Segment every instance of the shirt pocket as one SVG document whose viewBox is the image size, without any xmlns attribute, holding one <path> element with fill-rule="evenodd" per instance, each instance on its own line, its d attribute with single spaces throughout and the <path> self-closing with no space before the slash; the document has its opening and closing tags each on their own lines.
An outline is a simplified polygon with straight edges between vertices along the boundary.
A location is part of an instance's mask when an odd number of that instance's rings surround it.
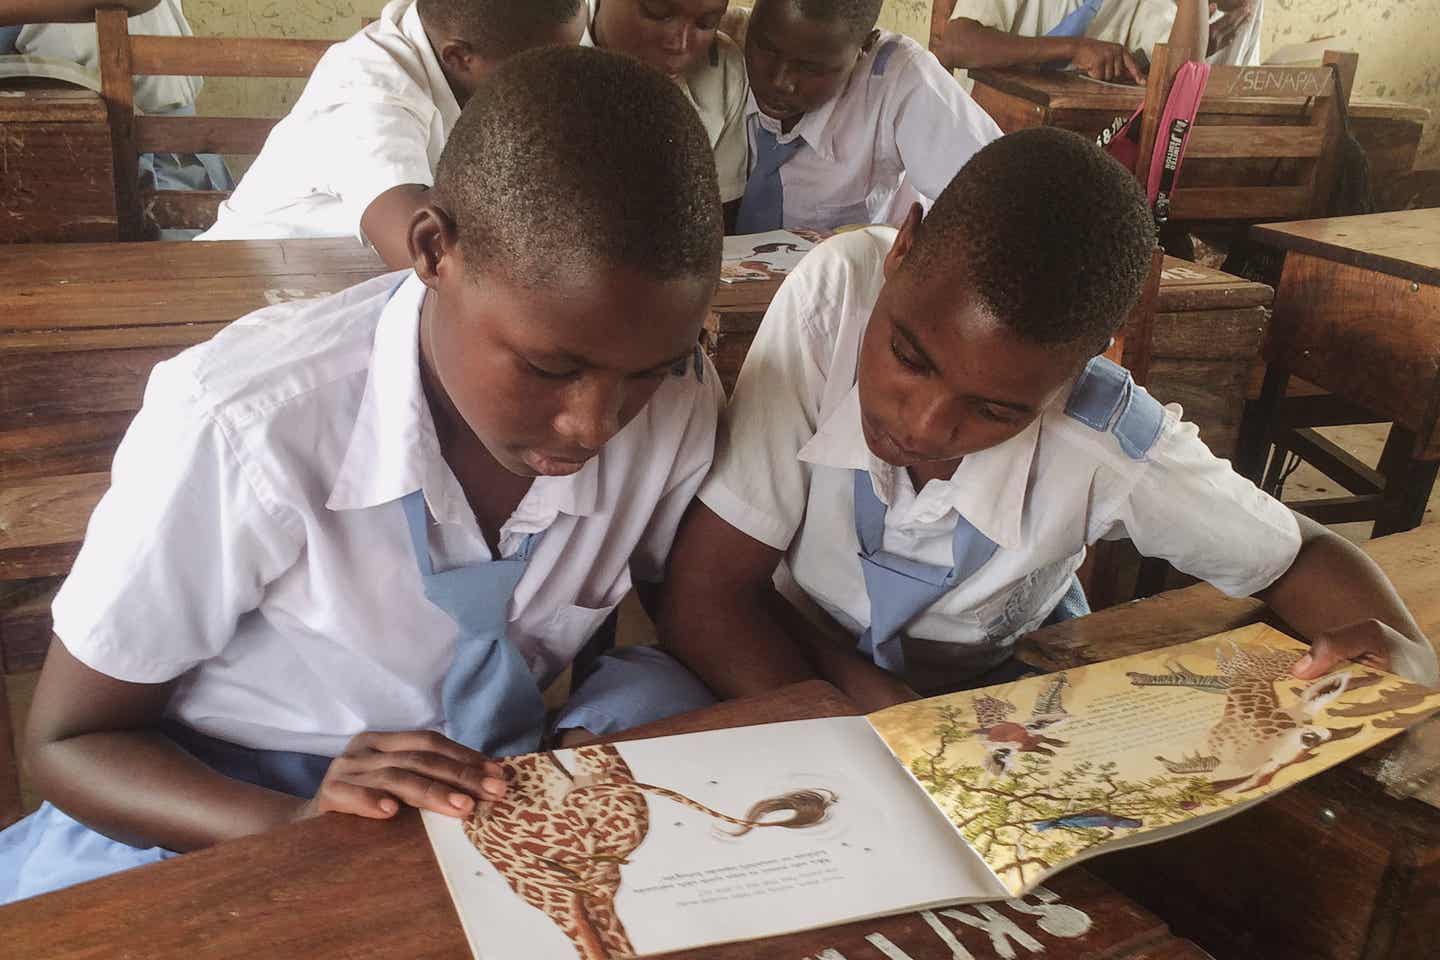
<svg viewBox="0 0 1440 960">
<path fill-rule="evenodd" d="M 571 604 L 560 605 L 547 621 L 545 632 L 550 640 L 549 647 L 553 650 L 566 652 L 566 663 L 603 623 L 631 590 L 632 578 L 627 565 L 609 587 L 592 596 L 582 587 Z"/>
<path fill-rule="evenodd" d="M 1050 598 L 1063 594 L 1062 585 L 1068 585 L 1076 563 L 1075 557 L 1067 557 L 1031 571 L 978 606 L 976 610 L 976 618 L 988 641 L 995 643 L 1011 642 L 1018 635 L 1032 630 L 1048 616 L 1054 605 Z"/>
<path fill-rule="evenodd" d="M 872 220 L 866 200 L 853 203 L 841 203 L 817 204 L 815 208 L 815 229 L 833 230 L 841 227 L 871 224 Z"/>
</svg>

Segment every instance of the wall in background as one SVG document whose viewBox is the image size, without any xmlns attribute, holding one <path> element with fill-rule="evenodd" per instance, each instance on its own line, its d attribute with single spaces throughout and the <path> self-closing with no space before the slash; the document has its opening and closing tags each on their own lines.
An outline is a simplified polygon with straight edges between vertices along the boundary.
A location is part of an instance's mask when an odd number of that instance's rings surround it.
<svg viewBox="0 0 1440 960">
<path fill-rule="evenodd" d="M 1440 23 L 1440 0 L 1265 0 L 1264 51 L 1325 36 L 1334 36 L 1336 47 L 1360 52 L 1356 94 L 1401 100 L 1428 108 L 1433 112 L 1416 166 L 1440 168 L 1440 42 L 1435 39 Z M 185 11 L 198 35 L 307 37 L 345 37 L 360 27 L 362 17 L 374 17 L 383 5 L 382 0 L 184 0 Z M 222 79 L 208 81 L 200 102 L 201 113 L 281 116 L 293 102 L 302 84 L 293 81 L 267 80 L 238 81 Z M 930 0 L 885 0 L 880 24 L 925 42 L 929 32 Z"/>
</svg>

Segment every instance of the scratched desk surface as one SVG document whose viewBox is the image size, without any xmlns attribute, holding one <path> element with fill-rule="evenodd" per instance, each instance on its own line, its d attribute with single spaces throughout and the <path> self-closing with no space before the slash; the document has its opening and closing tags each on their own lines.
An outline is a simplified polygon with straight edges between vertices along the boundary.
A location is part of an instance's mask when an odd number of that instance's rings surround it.
<svg viewBox="0 0 1440 960">
<path fill-rule="evenodd" d="M 409 812 L 388 823 L 330 815 L 0 909 L 5 955 L 30 960 L 77 960 L 100 957 L 141 957 L 157 960 L 337 956 L 403 960 L 463 959 L 471 955 L 418 817 Z M 1071 869 L 1021 901 L 916 913 L 768 940 L 685 952 L 691 960 L 980 960 L 1026 957 L 1042 960 L 1202 960 L 1209 955 L 1171 936 L 1159 920 L 1081 869 Z M 853 706 L 829 685 L 813 680 L 760 697 L 728 703 L 633 732 L 637 736 L 855 713 Z"/>
</svg>

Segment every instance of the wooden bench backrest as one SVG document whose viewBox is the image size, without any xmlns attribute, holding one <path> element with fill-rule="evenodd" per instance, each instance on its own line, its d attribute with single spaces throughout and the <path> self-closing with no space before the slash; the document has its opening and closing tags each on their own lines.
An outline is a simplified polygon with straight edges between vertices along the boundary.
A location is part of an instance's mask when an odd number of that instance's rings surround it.
<svg viewBox="0 0 1440 960">
<path fill-rule="evenodd" d="M 121 240 L 141 239 L 146 231 L 147 214 L 152 225 L 199 229 L 210 225 L 225 194 L 211 191 L 157 191 L 143 199 L 138 183 L 138 155 L 149 152 L 257 154 L 276 119 L 240 117 L 136 117 L 134 106 L 134 75 L 155 75 L 306 78 L 333 41 L 300 39 L 130 36 L 126 13 L 117 7 L 97 10 L 101 84 L 111 127 L 118 212 Z"/>
<path fill-rule="evenodd" d="M 1342 131 L 1336 92 L 1347 99 L 1358 58 L 1354 53 L 1328 52 L 1321 67 L 1213 67 L 1186 148 L 1179 182 L 1172 194 L 1169 216 L 1176 221 L 1245 221 L 1302 219 L 1325 215 L 1338 170 L 1338 146 Z M 1148 179 L 1152 153 L 1176 68 L 1166 44 L 1155 46 L 1147 86 L 1136 174 L 1143 183 Z"/>
</svg>

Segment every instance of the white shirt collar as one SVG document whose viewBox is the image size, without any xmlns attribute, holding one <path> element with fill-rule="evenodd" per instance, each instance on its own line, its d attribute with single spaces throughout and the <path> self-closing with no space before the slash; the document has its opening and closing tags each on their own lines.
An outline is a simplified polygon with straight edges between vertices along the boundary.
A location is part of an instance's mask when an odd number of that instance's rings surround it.
<svg viewBox="0 0 1440 960">
<path fill-rule="evenodd" d="M 433 48 L 426 33 L 418 11 L 418 3 L 411 3 L 402 16 L 399 25 L 401 30 L 417 50 L 429 84 L 434 102 L 439 110 L 444 131 L 451 131 L 458 120 L 461 109 L 439 62 L 437 53 Z"/>
<path fill-rule="evenodd" d="M 473 514 L 461 486 L 442 456 L 421 380 L 419 357 L 419 322 L 427 287 L 411 272 L 402 280 L 383 309 L 376 328 L 365 387 L 349 443 L 327 503 L 330 510 L 362 509 L 395 500 L 421 488 L 432 516 L 440 523 L 473 524 Z M 578 518 L 596 513 L 598 506 L 598 455 L 572 476 L 537 478 L 506 525 L 504 533 L 528 533 L 546 529 L 560 512 Z"/>
<path fill-rule="evenodd" d="M 754 116 L 760 126 L 774 134 L 780 143 L 789 143 L 798 137 L 803 139 L 823 160 L 831 161 L 835 160 L 833 131 L 830 122 L 838 104 L 845 95 L 853 78 L 853 72 L 851 79 L 840 93 L 818 109 L 805 113 L 788 133 L 782 133 L 780 122 L 761 112 L 752 90 L 747 96 L 746 117 Z"/>
<path fill-rule="evenodd" d="M 1031 467 L 1044 415 L 1015 437 L 995 447 L 965 456 L 949 481 L 931 481 L 916 496 L 912 519 L 921 523 L 934 522 L 953 509 L 1005 550 L 1023 549 L 1023 515 Z M 865 469 L 870 473 L 876 495 L 888 505 L 896 503 L 897 485 L 902 482 L 903 471 L 873 456 L 865 440 L 861 426 L 858 388 L 856 384 L 798 453 L 800 461 L 840 469 Z"/>
</svg>

